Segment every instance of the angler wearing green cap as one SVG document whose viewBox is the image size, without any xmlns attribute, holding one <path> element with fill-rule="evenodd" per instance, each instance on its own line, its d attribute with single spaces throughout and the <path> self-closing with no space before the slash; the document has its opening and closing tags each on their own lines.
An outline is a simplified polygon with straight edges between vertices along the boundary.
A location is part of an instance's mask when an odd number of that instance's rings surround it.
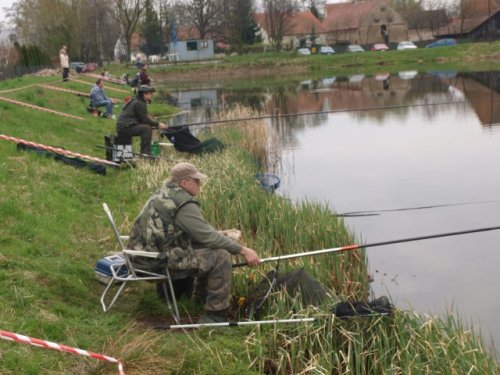
<svg viewBox="0 0 500 375">
<path fill-rule="evenodd" d="M 128 244 L 135 250 L 159 252 L 164 255 L 165 261 L 151 260 L 142 257 L 132 260 L 142 269 L 150 269 L 156 272 L 167 266 L 174 280 L 181 280 L 185 284 L 196 277 L 196 295 L 205 306 L 205 313 L 200 319 L 200 323 L 222 322 L 227 320 L 227 316 L 231 286 L 231 276 L 232 268 L 231 255 L 242 255 L 246 265 L 255 266 L 261 261 L 254 250 L 241 245 L 213 228 L 204 218 L 198 202 L 194 198 L 198 195 L 202 183 L 206 178 L 193 164 L 182 162 L 177 164 L 171 169 L 170 177 L 147 201 L 132 227 Z"/>
<path fill-rule="evenodd" d="M 121 113 L 118 118 L 116 125 L 116 129 L 119 137 L 127 137 L 140 136 L 141 140 L 140 145 L 140 153 L 143 154 L 151 155 L 152 128 L 167 129 L 167 125 L 163 123 L 155 121 L 148 116 L 147 103 L 151 102 L 155 89 L 150 86 L 143 85 L 139 87 L 137 96 L 133 99 L 124 105 Z"/>
</svg>

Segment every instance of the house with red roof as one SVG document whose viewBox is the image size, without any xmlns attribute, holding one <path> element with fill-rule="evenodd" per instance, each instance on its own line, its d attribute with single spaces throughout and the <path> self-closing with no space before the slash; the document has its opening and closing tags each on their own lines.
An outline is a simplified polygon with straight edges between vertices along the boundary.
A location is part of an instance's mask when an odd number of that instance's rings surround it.
<svg viewBox="0 0 500 375">
<path fill-rule="evenodd" d="M 324 28 L 322 22 L 315 17 L 310 11 L 303 11 L 301 12 L 296 12 L 286 20 L 284 28 L 284 36 L 282 44 L 285 49 L 298 48 L 300 44 L 300 39 L 305 39 L 307 45 L 312 45 L 311 36 L 315 37 L 315 44 L 326 44 L 327 32 Z M 260 33 L 264 44 L 272 44 L 272 38 L 270 34 L 270 26 L 265 13 L 257 13 L 255 16 L 256 23 L 260 26 Z"/>
<path fill-rule="evenodd" d="M 283 44 L 284 48 L 297 48 L 301 38 L 310 38 L 313 29 L 316 36 L 316 44 L 331 45 L 338 43 L 359 44 L 371 44 L 385 41 L 384 34 L 388 37 L 388 41 L 395 41 L 408 40 L 408 25 L 404 18 L 390 6 L 388 0 L 367 0 L 361 1 L 327 4 L 324 5 L 324 17 L 321 22 L 310 11 L 297 12 L 286 21 Z M 265 44 L 271 44 L 269 29 L 266 20 L 266 13 L 256 14 L 256 22 L 261 28 L 261 35 Z"/>
<path fill-rule="evenodd" d="M 446 25 L 441 27 L 435 34 L 436 37 L 442 38 L 447 37 L 477 39 L 497 38 L 500 34 L 500 6 L 499 1 L 489 0 L 475 0 L 471 7 L 466 9 L 461 17 L 457 17 L 453 19 Z"/>
<path fill-rule="evenodd" d="M 369 44 L 387 42 L 383 37 L 386 32 L 389 42 L 396 41 L 408 40 L 408 25 L 404 18 L 390 6 L 388 1 L 384 0 L 369 0 L 362 1 L 328 4 L 325 5 L 325 13 L 323 22 L 323 26 L 328 32 L 327 44 L 334 44 L 340 42 L 354 44 Z"/>
</svg>

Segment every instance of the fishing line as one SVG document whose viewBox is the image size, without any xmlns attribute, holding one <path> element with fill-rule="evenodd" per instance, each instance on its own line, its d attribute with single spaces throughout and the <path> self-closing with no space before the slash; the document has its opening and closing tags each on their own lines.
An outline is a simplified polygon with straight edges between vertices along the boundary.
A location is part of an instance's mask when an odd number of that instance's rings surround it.
<svg viewBox="0 0 500 375">
<path fill-rule="evenodd" d="M 469 205 L 491 203 L 496 203 L 500 202 L 500 200 L 490 200 L 486 201 L 464 202 L 460 203 L 440 204 L 423 206 L 411 207 L 392 209 L 370 210 L 355 211 L 349 212 L 340 213 L 334 216 L 343 217 L 356 217 L 373 216 L 377 216 L 381 213 L 388 212 L 394 212 L 416 210 L 421 210 L 434 208 L 456 206 Z"/>
<path fill-rule="evenodd" d="M 353 108 L 340 109 L 320 111 L 292 113 L 285 114 L 269 115 L 253 116 L 242 118 L 228 119 L 184 124 L 184 126 L 197 126 L 217 124 L 234 122 L 258 120 L 280 118 L 284 118 L 304 116 L 338 113 L 370 111 L 405 108 L 435 106 L 451 104 L 462 104 L 486 100 L 484 99 L 479 99 L 475 100 L 453 101 L 446 102 L 428 103 L 424 103 L 404 105 L 399 105 L 375 107 Z M 157 116 L 161 118 L 166 116 Z"/>
</svg>

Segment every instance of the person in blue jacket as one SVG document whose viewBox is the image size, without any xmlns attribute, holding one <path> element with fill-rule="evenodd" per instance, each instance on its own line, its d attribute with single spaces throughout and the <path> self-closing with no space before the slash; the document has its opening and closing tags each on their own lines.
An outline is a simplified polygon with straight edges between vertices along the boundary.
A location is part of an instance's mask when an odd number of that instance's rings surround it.
<svg viewBox="0 0 500 375">
<path fill-rule="evenodd" d="M 107 109 L 106 110 L 103 116 L 107 118 L 114 118 L 113 113 L 113 105 L 112 101 L 105 93 L 103 87 L 103 83 L 102 79 L 98 79 L 95 84 L 91 90 L 90 95 L 90 103 L 93 108 L 104 107 Z"/>
</svg>

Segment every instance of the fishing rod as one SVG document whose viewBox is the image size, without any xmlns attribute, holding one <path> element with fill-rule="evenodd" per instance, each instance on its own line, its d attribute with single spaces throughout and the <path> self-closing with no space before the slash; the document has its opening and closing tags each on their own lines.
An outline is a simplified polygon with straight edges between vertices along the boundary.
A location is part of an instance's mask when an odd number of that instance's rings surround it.
<svg viewBox="0 0 500 375">
<path fill-rule="evenodd" d="M 164 330 L 171 329 L 169 330 L 184 329 L 192 329 L 210 327 L 214 328 L 233 327 L 237 327 L 254 325 L 275 324 L 300 323 L 298 322 L 314 322 L 317 318 L 312 317 L 310 318 L 282 319 L 263 320 L 257 321 L 248 321 L 230 322 L 208 323 L 181 324 L 171 325 L 160 325 L 153 328 L 156 330 Z"/>
<path fill-rule="evenodd" d="M 253 116 L 241 118 L 206 121 L 207 122 L 189 123 L 183 126 L 196 126 L 217 124 L 224 123 L 246 121 L 279 118 L 285 118 L 303 116 L 339 113 L 370 111 L 416 107 L 435 106 L 451 104 L 463 104 L 475 101 L 481 101 L 482 99 L 477 100 L 459 101 L 455 101 L 431 103 L 421 103 L 405 105 L 398 105 L 375 107 L 353 108 L 338 109 L 330 110 L 307 112 L 290 113 L 286 114 L 269 115 Z M 161 118 L 166 116 L 157 116 Z"/>
<path fill-rule="evenodd" d="M 415 210 L 419 210 L 435 208 L 444 207 L 479 204 L 492 203 L 496 203 L 500 202 L 500 200 L 490 200 L 488 201 L 466 202 L 459 203 L 441 204 L 422 206 L 412 207 L 393 209 L 371 210 L 367 210 L 347 212 L 336 214 L 333 216 L 342 217 L 352 217 L 373 216 L 377 216 L 384 212 L 394 212 Z"/>
<path fill-rule="evenodd" d="M 247 321 L 226 322 L 210 323 L 178 324 L 172 325 L 159 325 L 154 327 L 155 330 L 163 331 L 164 330 L 190 329 L 205 328 L 214 328 L 237 327 L 248 326 L 278 324 L 302 323 L 315 322 L 321 320 L 316 317 L 309 317 L 307 318 L 274 319 L 267 320 Z M 374 310 L 370 313 L 361 313 L 358 315 L 349 316 L 352 317 L 371 317 L 390 316 L 391 312 L 379 312 Z M 328 316 L 339 317 L 333 313 L 332 314 L 328 314 Z"/>
<path fill-rule="evenodd" d="M 400 243 L 416 241 L 437 238 L 475 233 L 488 231 L 499 230 L 500 226 L 496 226 L 494 227 L 487 227 L 469 230 L 450 232 L 439 234 L 429 235 L 393 240 L 369 244 L 354 244 L 335 248 L 316 250 L 305 252 L 285 255 L 261 259 L 260 264 L 264 263 L 289 259 L 300 258 L 300 257 L 313 256 L 322 254 L 355 250 L 363 248 L 373 247 Z M 242 262 L 240 263 L 236 263 L 231 266 L 235 267 L 247 266 L 247 262 Z"/>
</svg>

